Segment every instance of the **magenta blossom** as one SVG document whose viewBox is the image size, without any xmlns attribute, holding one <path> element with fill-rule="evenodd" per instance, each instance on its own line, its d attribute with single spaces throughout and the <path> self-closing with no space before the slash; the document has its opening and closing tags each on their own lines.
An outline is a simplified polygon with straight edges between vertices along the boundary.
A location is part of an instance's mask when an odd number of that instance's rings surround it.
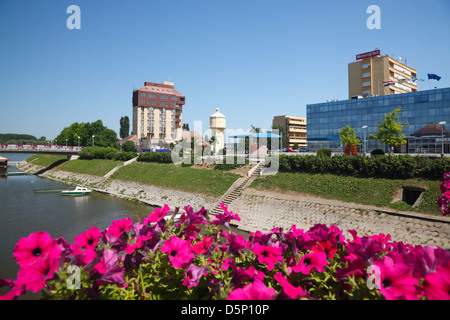
<svg viewBox="0 0 450 320">
<path fill-rule="evenodd" d="M 58 245 L 55 239 L 52 239 L 48 233 L 44 232 L 37 232 L 29 235 L 28 237 L 20 239 L 17 243 L 13 251 L 14 257 L 20 265 L 24 265 L 31 264 L 39 260 L 51 260 L 60 259 L 62 251 Z"/>
<path fill-rule="evenodd" d="M 170 238 L 165 241 L 160 252 L 167 253 L 172 264 L 175 268 L 179 269 L 184 268 L 184 266 L 188 264 L 194 257 L 194 255 L 191 250 L 189 241 L 179 238 L 175 236 L 170 236 Z"/>
<path fill-rule="evenodd" d="M 413 267 L 413 275 L 417 277 L 425 277 L 427 274 L 436 272 L 437 265 L 443 264 L 450 261 L 450 252 L 443 249 L 439 247 L 431 246 L 422 247 L 418 246 L 413 250 L 406 254 L 405 263 Z"/>
<path fill-rule="evenodd" d="M 326 253 L 322 251 L 314 252 L 305 255 L 301 258 L 299 263 L 291 269 L 296 272 L 300 272 L 304 274 L 309 274 L 315 270 L 319 272 L 323 272 L 325 270 L 325 266 L 329 264 Z"/>
<path fill-rule="evenodd" d="M 30 290 L 36 292 L 44 288 L 48 280 L 52 279 L 56 271 L 59 267 L 59 259 L 37 259 L 33 263 L 25 265 L 21 265 L 20 269 L 18 273 L 18 279 L 21 284 L 25 285 L 26 290 Z"/>
<path fill-rule="evenodd" d="M 127 243 L 127 246 L 124 251 L 125 253 L 132 254 L 135 250 L 143 248 L 142 247 L 146 241 L 152 238 L 152 234 L 151 233 L 147 233 L 149 234 L 137 237 L 136 236 L 134 243 Z"/>
<path fill-rule="evenodd" d="M 258 243 L 255 243 L 253 247 L 252 252 L 258 256 L 258 262 L 261 263 L 266 264 L 269 271 L 273 269 L 275 265 L 275 263 L 279 261 L 283 263 L 282 251 L 282 247 L 263 246 Z"/>
<path fill-rule="evenodd" d="M 95 227 L 91 227 L 86 231 L 76 236 L 74 241 L 79 248 L 88 248 L 92 249 L 96 247 L 97 246 L 102 235 L 99 229 Z"/>
<path fill-rule="evenodd" d="M 289 282 L 285 277 L 283 277 L 281 272 L 277 272 L 274 276 L 274 279 L 279 282 L 283 289 L 284 294 L 291 299 L 308 298 L 309 296 L 307 292 L 308 291 L 303 290 L 300 286 L 296 287 Z"/>
<path fill-rule="evenodd" d="M 275 289 L 268 287 L 259 279 L 255 279 L 254 282 L 248 284 L 242 288 L 237 288 L 230 292 L 227 299 L 230 300 L 273 300 L 275 295 L 277 292 Z"/>
<path fill-rule="evenodd" d="M 229 234 L 225 231 L 224 230 L 221 234 L 221 235 L 226 238 L 229 244 L 228 251 L 228 252 L 241 256 L 241 252 L 242 250 L 247 248 L 248 247 L 247 240 L 246 242 L 241 234 L 237 235 L 233 232 Z"/>
<path fill-rule="evenodd" d="M 381 260 L 374 261 L 374 265 L 379 268 L 379 277 L 374 278 L 381 294 L 388 300 L 405 300 L 403 299 L 412 300 L 417 299 L 416 285 L 418 285 L 418 279 L 413 277 L 411 268 L 406 264 L 399 262 L 395 263 L 391 257 L 386 256 Z"/>
<path fill-rule="evenodd" d="M 207 273 L 207 268 L 205 267 L 200 267 L 193 265 L 195 264 L 190 264 L 188 268 L 186 269 L 185 273 L 186 277 L 182 284 L 188 288 L 188 289 L 192 289 L 192 288 L 197 286 L 202 276 L 206 273 Z"/>
<path fill-rule="evenodd" d="M 150 223 L 155 223 L 160 221 L 169 213 L 170 209 L 170 207 L 166 204 L 165 203 L 163 208 L 156 208 L 154 212 L 149 215 L 148 217 L 143 219 L 145 225 L 149 224 Z"/>
<path fill-rule="evenodd" d="M 132 226 L 132 219 L 130 218 L 124 218 L 120 220 L 113 220 L 113 224 L 109 227 L 107 228 L 106 233 L 116 238 L 120 238 L 124 232 L 131 230 Z"/>
<path fill-rule="evenodd" d="M 213 238 L 212 236 L 210 237 L 205 237 L 200 241 L 199 241 L 191 246 L 192 251 L 198 254 L 204 254 L 208 252 L 210 247 L 213 242 Z"/>
<path fill-rule="evenodd" d="M 240 217 L 227 209 L 227 205 L 226 207 L 223 203 L 221 203 L 221 207 L 224 212 L 224 214 L 218 214 L 214 216 L 212 223 L 214 225 L 222 225 L 226 227 L 228 229 L 230 229 L 229 221 L 234 220 L 240 221 Z"/>
<path fill-rule="evenodd" d="M 425 279 L 424 286 L 425 293 L 428 299 L 433 300 L 450 300 L 450 261 L 444 264 L 437 267 L 436 272 L 427 274 Z"/>
<path fill-rule="evenodd" d="M 263 272 L 258 270 L 253 266 L 252 266 L 247 269 L 240 267 L 236 267 L 236 266 L 234 259 L 230 265 L 234 271 L 234 274 L 232 279 L 231 282 L 236 288 L 238 288 L 242 287 L 244 283 L 250 280 L 258 279 L 262 281 L 263 281 L 265 276 Z"/>
</svg>

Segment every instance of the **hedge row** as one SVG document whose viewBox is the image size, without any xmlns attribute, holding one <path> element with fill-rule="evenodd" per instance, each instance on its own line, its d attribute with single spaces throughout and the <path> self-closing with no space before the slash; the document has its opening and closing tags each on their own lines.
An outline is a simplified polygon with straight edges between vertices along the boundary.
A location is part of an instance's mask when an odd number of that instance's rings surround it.
<svg viewBox="0 0 450 320">
<path fill-rule="evenodd" d="M 102 159 L 122 161 L 127 161 L 137 156 L 136 152 L 124 152 L 126 151 L 119 152 L 117 149 L 109 147 L 98 147 L 94 146 L 92 147 L 87 147 L 78 153 L 80 159 L 90 160 L 95 159 Z"/>
<path fill-rule="evenodd" d="M 307 155 L 303 156 L 299 155 L 292 156 L 280 155 L 279 162 L 279 171 L 284 172 L 326 173 L 348 175 L 353 175 L 365 177 L 376 177 L 405 179 L 417 177 L 429 179 L 441 179 L 443 174 L 450 171 L 450 158 L 429 158 L 418 156 L 403 155 L 387 156 L 379 155 L 379 156 L 367 158 L 362 155 L 355 156 L 337 155 L 330 157 L 323 157 L 312 155 Z"/>
</svg>

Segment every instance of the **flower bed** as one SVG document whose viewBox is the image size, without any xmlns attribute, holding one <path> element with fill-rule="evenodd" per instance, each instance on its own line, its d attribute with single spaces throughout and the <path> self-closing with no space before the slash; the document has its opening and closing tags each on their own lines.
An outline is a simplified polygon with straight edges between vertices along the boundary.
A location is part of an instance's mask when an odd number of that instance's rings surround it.
<svg viewBox="0 0 450 320">
<path fill-rule="evenodd" d="M 53 239 L 46 232 L 36 232 L 18 242 L 12 254 L 20 267 L 16 280 L 0 279 L 0 285 L 11 288 L 1 299 L 17 299 L 27 291 L 40 292 L 45 299 L 192 299 L 249 300 L 269 299 L 450 299 L 450 252 L 438 247 L 423 247 L 391 241 L 389 235 L 358 236 L 355 230 L 349 230 L 353 239 L 346 239 L 340 229 L 332 225 L 316 224 L 307 231 L 298 229 L 293 225 L 287 232 L 277 227 L 268 233 L 256 232 L 246 238 L 231 231 L 229 222 L 241 219 L 222 204 L 223 213 L 210 218 L 204 207 L 196 212 L 189 206 L 185 207 L 178 220 L 172 218 L 179 214 L 177 208 L 171 216 L 168 205 L 157 209 L 147 217 L 135 223 L 129 218 L 113 221 L 109 227 L 102 231 L 94 226 L 76 237 L 71 245 L 63 238 Z"/>
</svg>

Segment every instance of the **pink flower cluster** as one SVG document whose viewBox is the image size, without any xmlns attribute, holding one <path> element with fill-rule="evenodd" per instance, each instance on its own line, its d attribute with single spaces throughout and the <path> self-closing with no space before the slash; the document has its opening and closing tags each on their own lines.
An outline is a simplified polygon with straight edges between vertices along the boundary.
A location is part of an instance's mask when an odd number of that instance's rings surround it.
<svg viewBox="0 0 450 320">
<path fill-rule="evenodd" d="M 443 215 L 445 216 L 449 214 L 450 212 L 450 172 L 443 174 L 443 180 L 444 180 L 440 185 L 440 189 L 441 193 L 442 193 L 437 202 L 437 204 L 441 209 Z"/>
<path fill-rule="evenodd" d="M 11 288 L 1 299 L 16 299 L 28 290 L 35 292 L 42 290 L 51 291 L 70 265 L 81 267 L 84 276 L 82 288 L 73 291 L 73 295 L 82 294 L 92 299 L 105 298 L 102 288 L 112 285 L 137 293 L 136 298 L 146 298 L 152 292 L 135 289 L 140 285 L 135 281 L 138 270 L 145 265 L 168 272 L 169 276 L 158 282 L 158 290 L 164 290 L 166 281 L 175 282 L 177 294 L 184 294 L 189 298 L 196 289 L 201 298 L 238 300 L 299 299 L 360 299 L 365 298 L 417 300 L 422 299 L 450 300 L 450 253 L 442 248 L 430 246 L 423 247 L 392 241 L 389 235 L 358 236 L 355 230 L 348 230 L 352 237 L 347 240 L 343 235 L 343 231 L 333 225 L 316 224 L 308 230 L 298 229 L 294 225 L 285 233 L 280 227 L 266 233 L 259 231 L 253 233 L 247 238 L 230 231 L 230 222 L 240 218 L 222 204 L 224 213 L 217 215 L 211 220 L 205 208 L 195 212 L 192 207 L 186 206 L 178 222 L 172 219 L 178 212 L 178 208 L 172 213 L 167 205 L 157 209 L 142 221 L 134 223 L 129 218 L 113 221 L 111 226 L 102 231 L 93 226 L 76 237 L 73 244 L 69 244 L 62 238 L 53 240 L 46 232 L 36 232 L 18 242 L 13 253 L 20 267 L 16 281 L 0 278 L 0 285 Z"/>
</svg>

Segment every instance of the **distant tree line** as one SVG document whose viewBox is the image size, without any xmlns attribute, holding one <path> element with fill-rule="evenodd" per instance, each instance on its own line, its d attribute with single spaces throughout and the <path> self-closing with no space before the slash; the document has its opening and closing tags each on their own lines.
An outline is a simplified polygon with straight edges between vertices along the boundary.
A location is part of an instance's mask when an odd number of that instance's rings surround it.
<svg viewBox="0 0 450 320">
<path fill-rule="evenodd" d="M 45 144 L 46 142 L 46 137 L 42 136 L 41 138 L 37 139 L 35 136 L 27 134 L 19 134 L 7 133 L 5 134 L 0 134 L 0 143 L 17 144 Z"/>
</svg>

